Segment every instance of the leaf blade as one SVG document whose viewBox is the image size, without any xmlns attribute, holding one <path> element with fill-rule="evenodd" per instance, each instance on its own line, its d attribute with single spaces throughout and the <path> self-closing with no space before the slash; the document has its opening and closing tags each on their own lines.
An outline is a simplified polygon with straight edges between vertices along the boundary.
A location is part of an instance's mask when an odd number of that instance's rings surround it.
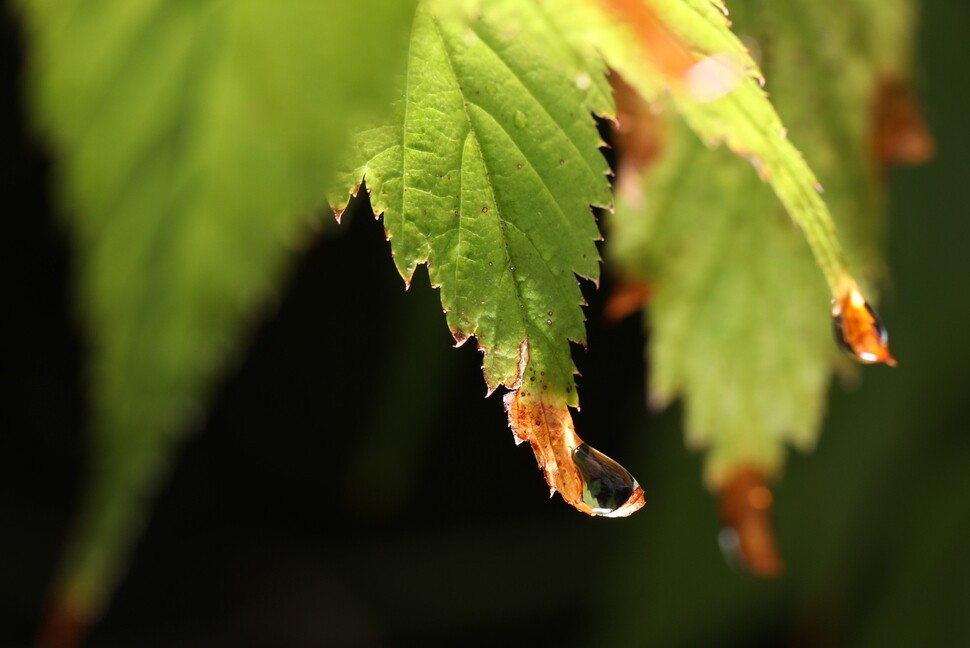
<svg viewBox="0 0 970 648">
<path fill-rule="evenodd" d="M 57 151 L 61 203 L 77 249 L 80 301 L 91 351 L 92 461 L 87 492 L 57 592 L 68 615 L 82 621 L 98 617 L 121 573 L 127 553 L 143 522 L 146 503 L 166 473 L 178 440 L 189 430 L 201 426 L 205 402 L 213 383 L 284 279 L 291 255 L 317 224 L 314 209 L 323 199 L 321 187 L 334 167 L 334 152 L 354 112 L 378 115 L 390 90 L 362 91 L 355 77 L 394 65 L 396 33 L 407 28 L 409 4 L 372 1 L 373 17 L 367 24 L 357 21 L 356 11 L 336 3 L 170 3 L 166 2 L 108 3 L 20 1 L 21 13 L 29 35 L 36 125 Z M 378 35 L 386 47 L 373 47 L 366 37 Z M 343 52 L 328 46 L 345 38 Z"/>
</svg>

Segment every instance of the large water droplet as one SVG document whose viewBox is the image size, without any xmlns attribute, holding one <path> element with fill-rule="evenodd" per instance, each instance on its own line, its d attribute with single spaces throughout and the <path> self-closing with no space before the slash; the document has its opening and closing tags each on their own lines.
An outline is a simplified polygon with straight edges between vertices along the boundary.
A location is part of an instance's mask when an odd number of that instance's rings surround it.
<svg viewBox="0 0 970 648">
<path fill-rule="evenodd" d="M 514 122 L 517 128 L 525 128 L 528 124 L 528 120 L 524 112 L 520 111 L 516 111 L 514 115 Z"/>
<path fill-rule="evenodd" d="M 572 455 L 573 460 L 579 471 L 583 484 L 582 499 L 591 508 L 593 515 L 616 516 L 628 515 L 643 505 L 643 492 L 638 483 L 624 467 L 604 454 L 584 443 L 575 448 Z"/>
<path fill-rule="evenodd" d="M 832 305 L 833 330 L 837 344 L 851 357 L 863 363 L 885 363 L 895 367 L 896 362 L 889 352 L 888 343 L 888 333 L 877 314 L 857 290 L 853 289 Z"/>
</svg>

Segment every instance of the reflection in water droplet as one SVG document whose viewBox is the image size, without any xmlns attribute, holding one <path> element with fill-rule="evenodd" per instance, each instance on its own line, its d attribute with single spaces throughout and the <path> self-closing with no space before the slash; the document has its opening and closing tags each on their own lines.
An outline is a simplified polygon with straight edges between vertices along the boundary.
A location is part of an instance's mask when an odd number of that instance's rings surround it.
<svg viewBox="0 0 970 648">
<path fill-rule="evenodd" d="M 517 111 L 514 115 L 514 122 L 517 128 L 523 128 L 527 126 L 528 120 L 525 114 L 521 111 Z"/>
<path fill-rule="evenodd" d="M 584 443 L 574 449 L 572 458 L 579 471 L 583 484 L 582 499 L 591 508 L 594 515 L 629 514 L 643 505 L 642 490 L 630 473 L 618 463 L 599 451 Z M 633 505 L 632 511 L 620 510 L 627 508 L 627 504 Z"/>
<path fill-rule="evenodd" d="M 896 362 L 889 352 L 888 343 L 888 332 L 879 317 L 857 289 L 852 288 L 844 297 L 833 303 L 832 317 L 833 321 L 833 330 L 837 344 L 850 356 L 860 362 L 867 363 L 884 363 L 895 367 Z"/>
</svg>

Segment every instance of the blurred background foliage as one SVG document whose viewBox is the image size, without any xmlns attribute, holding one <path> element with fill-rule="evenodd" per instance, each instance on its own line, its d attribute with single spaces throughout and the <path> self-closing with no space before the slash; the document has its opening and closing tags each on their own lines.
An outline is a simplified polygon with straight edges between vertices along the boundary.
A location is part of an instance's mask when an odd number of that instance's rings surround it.
<svg viewBox="0 0 970 648">
<path fill-rule="evenodd" d="M 266 314 L 243 361 L 220 385 L 201 432 L 187 442 L 108 614 L 90 637 L 90 646 L 305 646 L 490 645 L 515 639 L 566 645 L 736 645 L 851 646 L 970 645 L 970 564 L 965 559 L 970 526 L 970 451 L 966 324 L 970 198 L 962 182 L 970 165 L 970 76 L 966 38 L 970 9 L 960 2 L 925 2 L 919 37 L 917 84 L 938 149 L 931 164 L 889 172 L 891 288 L 880 306 L 901 367 L 864 369 L 860 384 L 834 384 L 825 428 L 815 453 L 792 456 L 776 492 L 776 524 L 787 572 L 775 581 L 760 581 L 732 570 L 719 553 L 716 502 L 701 488 L 701 457 L 684 451 L 679 409 L 652 417 L 645 409 L 641 326 L 635 319 L 607 328 L 600 317 L 605 292 L 587 286 L 590 350 L 576 352 L 584 403 L 576 424 L 592 443 L 625 462 L 646 486 L 648 507 L 628 520 L 588 519 L 549 497 L 530 451 L 514 445 L 498 402 L 484 399 L 479 356 L 470 345 L 454 351 L 434 294 L 422 274 L 403 292 L 378 224 L 362 209 L 322 235 L 303 256 L 276 311 Z M 0 645 L 30 645 L 75 510 L 82 469 L 84 358 L 71 299 L 73 256 L 53 210 L 50 161 L 28 134 L 22 100 L 23 41 L 8 12 L 3 12 L 5 112 L 2 122 L 8 202 L 8 230 L 1 238 L 5 286 L 4 331 L 0 344 Z"/>
</svg>

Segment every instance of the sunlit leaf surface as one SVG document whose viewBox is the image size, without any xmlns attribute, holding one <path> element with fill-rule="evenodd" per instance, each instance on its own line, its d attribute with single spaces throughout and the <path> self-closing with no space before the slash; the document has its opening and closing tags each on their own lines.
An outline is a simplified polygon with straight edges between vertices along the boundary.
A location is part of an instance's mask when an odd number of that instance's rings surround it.
<svg viewBox="0 0 970 648">
<path fill-rule="evenodd" d="M 484 355 L 484 373 L 489 392 L 503 385 L 515 392 L 507 398 L 510 421 L 519 439 L 531 442 L 550 486 L 586 513 L 617 510 L 638 488 L 634 486 L 620 502 L 601 506 L 582 488 L 592 480 L 582 477 L 572 457 L 579 444 L 567 406 L 578 406 L 570 342 L 585 342 L 583 301 L 576 276 L 597 281 L 599 271 L 598 230 L 589 205 L 608 206 L 611 200 L 606 163 L 598 149 L 601 143 L 591 112 L 613 113 L 601 69 L 577 56 L 555 31 L 541 8 L 524 3 L 496 2 L 481 16 L 438 11 L 430 3 L 419 10 L 411 40 L 406 87 L 396 124 L 363 132 L 356 143 L 356 160 L 334 194 L 334 205 L 342 212 L 348 189 L 366 181 L 375 213 L 382 214 L 398 270 L 408 282 L 418 264 L 427 263 L 432 284 L 440 289 L 448 324 L 458 345 L 473 336 Z"/>
</svg>

